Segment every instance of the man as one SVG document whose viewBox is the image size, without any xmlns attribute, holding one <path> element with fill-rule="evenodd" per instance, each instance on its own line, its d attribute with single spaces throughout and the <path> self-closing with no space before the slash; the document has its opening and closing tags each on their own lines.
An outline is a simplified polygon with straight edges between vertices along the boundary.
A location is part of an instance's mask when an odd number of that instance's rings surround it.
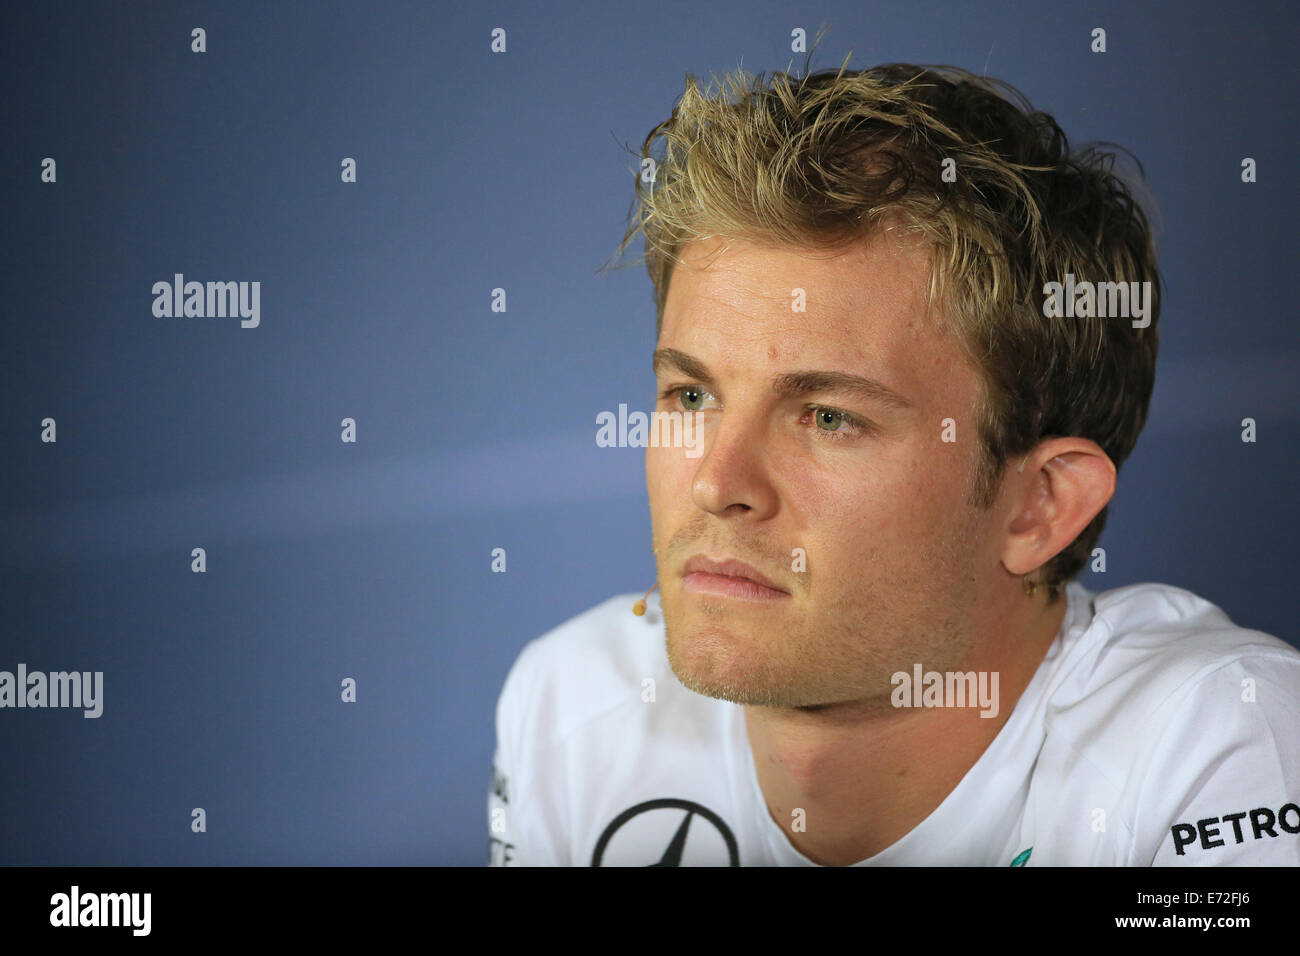
<svg viewBox="0 0 1300 956">
<path fill-rule="evenodd" d="M 647 447 L 646 470 L 659 593 L 632 610 L 633 594 L 612 599 L 528 644 L 510 672 L 498 704 L 494 786 L 488 800 L 492 863 L 570 865 L 1183 865 L 1300 864 L 1300 653 L 1279 639 L 1235 626 L 1219 608 L 1180 588 L 1144 583 L 1093 594 L 1072 579 L 1093 556 L 1117 476 L 1144 423 L 1154 379 L 1160 283 L 1146 217 L 1103 153 L 1071 153 L 1056 123 L 961 70 L 895 66 L 774 78 L 770 87 L 731 76 L 731 95 L 706 95 L 691 79 L 674 115 L 645 140 L 664 142 L 627 237 L 643 230 L 658 309 L 658 414 L 681 413 L 700 427 L 700 448 Z"/>
</svg>

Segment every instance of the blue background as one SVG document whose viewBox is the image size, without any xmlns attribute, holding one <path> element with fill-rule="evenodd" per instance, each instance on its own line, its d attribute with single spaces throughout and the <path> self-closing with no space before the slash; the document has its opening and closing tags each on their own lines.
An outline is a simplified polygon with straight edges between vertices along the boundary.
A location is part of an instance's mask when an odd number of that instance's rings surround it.
<svg viewBox="0 0 1300 956">
<path fill-rule="evenodd" d="M 494 707 L 506 671 L 524 642 L 615 593 L 645 590 L 654 579 L 641 450 L 596 447 L 597 412 L 651 406 L 652 288 L 641 267 L 596 273 L 618 247 L 632 195 L 632 152 L 681 95 L 685 73 L 803 68 L 789 31 L 831 23 L 812 68 L 887 62 L 948 63 L 1008 80 L 1061 123 L 1073 142 L 1116 140 L 1142 159 L 1159 205 L 1158 253 L 1167 282 L 1155 398 L 1145 434 L 1123 471 L 1104 538 L 1109 571 L 1080 578 L 1093 590 L 1158 579 L 1204 594 L 1239 622 L 1293 641 L 1297 409 L 1294 5 L 1185 3 L 1174 15 L 1129 3 L 737 3 L 28 4 L 9 12 L 0 45 L 5 137 L 0 145 L 5 320 L 0 355 L 0 608 L 0 669 L 104 670 L 104 716 L 88 721 L 77 710 L 0 711 L 0 864 L 480 864 L 486 860 Z M 154 318 L 152 284 L 179 272 L 196 281 L 261 281 L 261 327 L 243 330 L 236 319 Z M 358 444 L 339 442 L 341 418 L 358 420 Z M 1241 157 L 1258 160 L 1259 182 L 1240 183 Z M 342 677 L 357 678 L 358 703 L 340 704 Z M 341 158 L 357 158 L 358 183 L 340 183 Z M 1094 26 L 1107 29 L 1109 53 L 1088 51 Z M 58 420 L 58 444 L 38 440 L 44 416 Z M 44 156 L 58 160 L 57 185 L 39 181 Z M 507 29 L 508 53 L 489 52 L 492 28 Z M 207 53 L 190 52 L 191 27 L 207 29 Z M 1239 422 L 1257 419 L 1258 443 L 1242 444 Z M 194 546 L 207 548 L 207 574 L 189 570 Z M 191 808 L 206 808 L 207 833 L 190 832 Z M 508 573 L 490 572 L 495 547 L 507 549 Z M 508 312 L 490 311 L 493 288 L 507 289 Z"/>
</svg>

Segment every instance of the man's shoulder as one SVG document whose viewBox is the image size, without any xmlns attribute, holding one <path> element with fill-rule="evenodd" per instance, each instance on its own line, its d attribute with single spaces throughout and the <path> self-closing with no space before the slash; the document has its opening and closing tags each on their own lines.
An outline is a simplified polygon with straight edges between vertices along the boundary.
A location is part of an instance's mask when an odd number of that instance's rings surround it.
<svg viewBox="0 0 1300 956">
<path fill-rule="evenodd" d="M 1220 607 L 1189 590 L 1162 583 L 1146 582 L 1099 592 L 1073 591 L 1091 601 L 1079 618 L 1085 623 L 1073 644 L 1056 704 L 1060 708 L 1109 690 L 1124 690 L 1107 704 L 1150 710 L 1181 691 L 1189 691 L 1218 677 L 1240 681 L 1249 677 L 1278 681 L 1300 700 L 1300 651 L 1277 636 L 1235 624 Z"/>
<path fill-rule="evenodd" d="M 641 595 L 627 594 L 609 598 L 529 641 L 521 650 L 509 672 L 501 693 L 501 709 L 512 714 L 527 714 L 535 738 L 557 742 L 580 726 L 639 697 L 646 679 L 660 681 L 668 669 L 661 611 L 653 596 L 644 615 L 636 617 L 631 608 Z"/>
<path fill-rule="evenodd" d="M 1246 720 L 1258 731 L 1262 724 L 1281 724 L 1300 709 L 1300 652 L 1275 636 L 1236 625 L 1220 607 L 1190 591 L 1169 585 L 1147 582 L 1094 593 L 1072 583 L 1064 643 L 1046 691 L 1043 717 L 1047 748 L 1081 772 L 1092 774 L 1116 790 L 1141 766 L 1154 758 L 1162 739 L 1178 735 L 1188 724 L 1194 725 L 1206 740 L 1239 736 Z"/>
<path fill-rule="evenodd" d="M 1220 607 L 1188 590 L 1164 584 L 1142 583 L 1102 592 L 1072 591 L 1090 601 L 1077 617 L 1045 710 L 1046 758 L 1040 761 L 1052 779 L 1069 779 L 1100 806 L 1106 793 L 1136 809 L 1156 797 L 1177 799 L 1203 787 L 1209 776 L 1229 803 L 1235 783 L 1261 793 L 1281 782 L 1258 777 L 1286 766 L 1284 777 L 1294 780 L 1296 756 L 1288 728 L 1300 723 L 1300 651 L 1275 636 L 1235 624 Z"/>
<path fill-rule="evenodd" d="M 1070 614 L 1043 708 L 1044 738 L 1035 755 L 1038 819 L 1052 823 L 1038 834 L 1045 853 L 1053 842 L 1057 860 L 1147 865 L 1188 860 L 1185 823 L 1267 806 L 1271 815 L 1292 801 L 1300 770 L 1300 748 L 1291 729 L 1300 724 L 1300 651 L 1275 636 L 1235 624 L 1221 608 L 1189 590 L 1158 583 L 1142 583 L 1095 593 L 1072 584 Z M 1208 863 L 1294 858 L 1294 842 L 1235 839 L 1232 847 L 1205 859 Z"/>
</svg>

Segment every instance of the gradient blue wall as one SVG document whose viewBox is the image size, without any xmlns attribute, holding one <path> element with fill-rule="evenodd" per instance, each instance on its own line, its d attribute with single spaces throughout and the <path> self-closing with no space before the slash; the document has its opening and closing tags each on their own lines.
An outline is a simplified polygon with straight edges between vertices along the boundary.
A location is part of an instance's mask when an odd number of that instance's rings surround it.
<svg viewBox="0 0 1300 956">
<path fill-rule="evenodd" d="M 104 670 L 104 716 L 90 721 L 76 711 L 0 710 L 0 864 L 479 864 L 485 860 L 494 706 L 505 672 L 524 642 L 614 593 L 645 590 L 653 579 L 641 451 L 595 447 L 595 414 L 652 402 L 653 303 L 643 269 L 596 273 L 620 240 L 632 193 L 633 148 L 669 113 L 688 73 L 786 68 L 790 30 L 832 24 L 813 68 L 897 61 L 953 64 L 1008 80 L 1061 122 L 1073 141 L 1117 140 L 1143 160 L 1159 205 L 1161 263 L 1168 282 L 1152 418 L 1121 479 L 1105 536 L 1109 571 L 1082 578 L 1094 590 L 1158 579 L 1202 593 L 1241 623 L 1298 640 L 1293 611 L 1297 424 L 1296 251 L 1294 5 L 1185 3 L 1173 14 L 1133 3 L 768 3 L 695 3 L 17 4 L 1 38 L 4 336 L 0 348 L 0 668 Z M 261 321 L 153 317 L 153 282 L 186 279 L 261 282 Z M 1109 53 L 1090 53 L 1089 32 L 1107 29 Z M 358 680 L 358 702 L 340 703 L 340 679 Z M 508 30 L 508 53 L 489 52 L 492 28 Z M 358 183 L 340 183 L 342 158 L 358 160 Z M 1244 156 L 1258 160 L 1259 182 L 1239 181 Z M 1240 441 L 1241 418 L 1258 420 L 1258 443 Z M 342 418 L 357 419 L 357 444 L 339 441 Z M 207 549 L 207 573 L 190 572 L 191 548 Z M 45 156 L 57 159 L 58 184 L 39 181 Z M 207 53 L 190 52 L 192 27 L 207 29 Z M 57 419 L 57 444 L 39 441 L 44 417 Z M 190 832 L 192 807 L 207 810 L 207 833 Z M 507 549 L 508 573 L 490 573 L 495 547 Z M 508 312 L 490 310 L 493 288 L 507 289 Z"/>
</svg>

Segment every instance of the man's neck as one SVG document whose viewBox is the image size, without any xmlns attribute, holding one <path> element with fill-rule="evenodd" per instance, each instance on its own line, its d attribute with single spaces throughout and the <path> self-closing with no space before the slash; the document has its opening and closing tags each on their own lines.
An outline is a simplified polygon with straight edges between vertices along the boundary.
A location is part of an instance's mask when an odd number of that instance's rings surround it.
<svg viewBox="0 0 1300 956">
<path fill-rule="evenodd" d="M 987 641 L 980 659 L 969 668 L 999 675 L 997 717 L 981 717 L 979 707 L 892 707 L 888 701 L 853 702 L 813 709 L 744 706 L 747 734 L 759 783 L 770 814 L 800 852 L 822 865 L 849 865 L 868 858 L 898 841 L 936 809 L 978 760 L 1006 722 L 1058 632 L 1067 607 L 1064 594 L 1051 605 L 1021 605 L 1001 637 Z"/>
</svg>

